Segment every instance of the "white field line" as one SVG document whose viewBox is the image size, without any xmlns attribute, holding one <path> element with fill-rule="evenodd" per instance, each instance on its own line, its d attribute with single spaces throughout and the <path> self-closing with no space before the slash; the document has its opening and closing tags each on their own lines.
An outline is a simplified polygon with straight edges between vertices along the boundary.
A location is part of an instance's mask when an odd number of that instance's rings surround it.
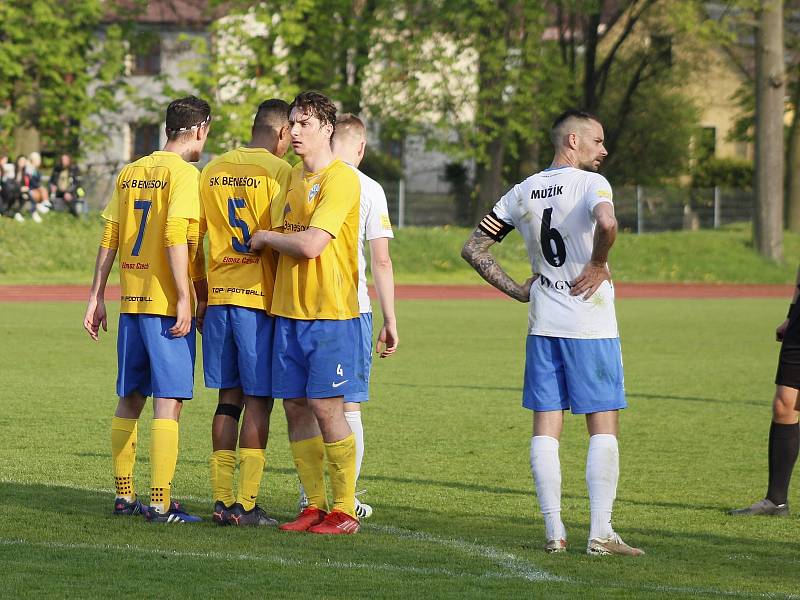
<svg viewBox="0 0 800 600">
<path fill-rule="evenodd" d="M 531 581 L 566 581 L 566 580 L 542 570 L 510 553 L 488 546 L 459 539 L 445 538 L 423 532 L 403 529 L 390 526 L 368 525 L 364 528 L 370 531 L 375 531 L 400 538 L 406 538 L 444 546 L 474 556 L 476 555 L 495 563 L 513 576 Z"/>
<path fill-rule="evenodd" d="M 396 537 L 416 540 L 446 547 L 497 563 L 503 572 L 489 571 L 479 574 L 471 574 L 444 569 L 426 568 L 388 564 L 325 561 L 321 562 L 311 562 L 271 555 L 163 550 L 131 545 L 74 544 L 56 542 L 39 542 L 20 539 L 0 539 L 0 546 L 30 546 L 66 549 L 92 549 L 153 554 L 165 554 L 178 557 L 211 558 L 225 560 L 261 561 L 281 566 L 295 566 L 392 572 L 426 575 L 439 575 L 455 578 L 492 578 L 555 582 L 567 585 L 586 585 L 598 588 L 612 588 L 647 592 L 750 598 L 800 600 L 800 594 L 762 593 L 697 586 L 673 586 L 658 584 L 613 583 L 607 580 L 598 581 L 563 578 L 539 569 L 529 562 L 503 550 L 455 538 L 440 537 L 424 532 L 388 526 L 366 524 L 363 529 Z M 98 488 L 53 482 L 33 481 L 17 481 L 0 478 L 0 483 L 13 484 L 35 484 L 89 492 L 113 494 L 114 488 Z M 209 498 L 181 495 L 181 497 L 196 502 L 207 503 Z M 733 555 L 729 559 L 749 559 L 746 555 Z M 609 560 L 604 557 L 597 560 Z"/>
<path fill-rule="evenodd" d="M 293 567 L 395 572 L 418 575 L 440 575 L 452 578 L 513 578 L 509 574 L 501 572 L 486 572 L 479 574 L 471 574 L 444 569 L 369 563 L 326 561 L 307 561 L 291 559 L 276 555 L 262 554 L 182 551 L 171 549 L 167 550 L 140 546 L 129 544 L 122 545 L 79 543 L 67 543 L 47 541 L 40 542 L 23 539 L 0 539 L 0 546 L 25 546 L 65 550 L 96 550 L 106 552 L 137 553 L 157 555 L 165 555 L 181 558 L 207 558 L 216 560 L 235 561 L 263 562 L 279 566 Z"/>
</svg>

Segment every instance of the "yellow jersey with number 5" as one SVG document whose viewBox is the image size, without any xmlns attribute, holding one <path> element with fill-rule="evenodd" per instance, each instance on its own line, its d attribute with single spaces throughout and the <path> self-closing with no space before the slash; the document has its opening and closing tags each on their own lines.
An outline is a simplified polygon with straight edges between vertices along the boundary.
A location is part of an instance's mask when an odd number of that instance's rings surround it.
<svg viewBox="0 0 800 600">
<path fill-rule="evenodd" d="M 269 310 L 274 286 L 276 259 L 273 252 L 268 249 L 261 253 L 251 253 L 247 245 L 252 233 L 258 230 L 269 230 L 279 225 L 291 174 L 290 165 L 263 148 L 247 148 L 243 147 L 225 153 L 212 161 L 203 169 L 200 180 L 201 213 L 200 224 L 200 239 L 207 233 L 209 240 L 208 281 L 209 305 L 230 305 Z"/>
<path fill-rule="evenodd" d="M 283 232 L 288 235 L 314 227 L 325 231 L 333 238 L 316 259 L 302 259 L 283 254 L 279 256 L 272 313 L 294 319 L 312 320 L 321 319 L 342 320 L 359 318 L 358 289 L 358 239 L 360 200 L 360 181 L 354 170 L 339 159 L 316 173 L 304 173 L 302 162 L 295 165 L 283 213 Z"/>
<path fill-rule="evenodd" d="M 118 252 L 120 267 L 121 300 L 120 313 L 141 313 L 171 316 L 176 316 L 177 294 L 165 247 L 165 230 L 167 218 L 174 217 L 199 221 L 198 169 L 173 152 L 157 151 L 124 167 L 118 177 L 111 200 L 102 213 L 102 218 L 119 224 L 119 243 Z M 188 271 L 184 276 L 189 280 Z"/>
</svg>

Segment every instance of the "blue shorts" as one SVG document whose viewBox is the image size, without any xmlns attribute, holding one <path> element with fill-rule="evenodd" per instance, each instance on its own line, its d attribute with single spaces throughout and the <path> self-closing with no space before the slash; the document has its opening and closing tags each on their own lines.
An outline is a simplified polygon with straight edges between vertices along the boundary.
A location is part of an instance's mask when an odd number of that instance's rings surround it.
<svg viewBox="0 0 800 600">
<path fill-rule="evenodd" d="M 325 398 L 343 396 L 350 392 L 357 379 L 355 367 L 359 338 L 359 319 L 339 320 L 299 320 L 277 316 L 275 320 L 275 329 L 272 366 L 273 386 L 273 396 L 279 398 Z"/>
<path fill-rule="evenodd" d="M 625 399 L 623 369 L 619 339 L 573 339 L 528 335 L 526 345 L 526 360 L 523 396 L 523 406 L 534 411 L 570 410 L 576 414 L 585 414 L 622 409 L 628 407 Z"/>
<path fill-rule="evenodd" d="M 369 383 L 372 360 L 372 337 L 373 333 L 372 312 L 360 313 L 359 324 L 359 340 L 356 350 L 356 380 L 355 384 L 345 396 L 345 402 L 350 402 L 359 403 L 368 401 L 369 397 Z"/>
<path fill-rule="evenodd" d="M 121 313 L 119 317 L 119 328 L 117 341 L 118 363 L 117 393 L 120 397 L 127 396 L 136 391 L 146 397 L 151 396 L 162 398 L 191 399 L 193 390 L 195 353 L 195 332 L 194 319 L 189 334 L 179 338 L 172 337 L 168 330 L 176 324 L 176 318 L 157 315 Z"/>
<path fill-rule="evenodd" d="M 202 343 L 205 386 L 210 388 L 223 389 L 241 387 L 244 394 L 249 396 L 268 397 L 272 395 L 272 350 L 274 326 L 274 319 L 263 310 L 229 305 L 213 305 L 208 307 L 203 324 Z"/>
</svg>

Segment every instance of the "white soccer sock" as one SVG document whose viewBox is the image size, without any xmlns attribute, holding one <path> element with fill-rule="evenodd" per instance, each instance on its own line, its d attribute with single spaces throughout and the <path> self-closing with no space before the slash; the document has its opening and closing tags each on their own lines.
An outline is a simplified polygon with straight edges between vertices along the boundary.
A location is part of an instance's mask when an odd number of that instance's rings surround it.
<svg viewBox="0 0 800 600">
<path fill-rule="evenodd" d="M 589 538 L 608 538 L 613 532 L 611 521 L 611 516 L 616 493 L 619 474 L 619 455 L 617 437 L 609 434 L 598 434 L 590 436 L 586 467 L 586 480 L 589 494 L 591 521 Z"/>
<path fill-rule="evenodd" d="M 355 411 L 348 411 L 344 413 L 346 419 L 355 437 L 356 457 L 356 485 L 360 474 L 364 451 L 364 435 L 361 417 L 361 410 Z"/>
<path fill-rule="evenodd" d="M 549 436 L 534 436 L 531 443 L 530 458 L 532 472 L 536 488 L 538 502 L 545 521 L 546 535 L 548 540 L 566 539 L 566 531 L 561 518 L 561 476 L 559 454 L 559 440 Z"/>
</svg>

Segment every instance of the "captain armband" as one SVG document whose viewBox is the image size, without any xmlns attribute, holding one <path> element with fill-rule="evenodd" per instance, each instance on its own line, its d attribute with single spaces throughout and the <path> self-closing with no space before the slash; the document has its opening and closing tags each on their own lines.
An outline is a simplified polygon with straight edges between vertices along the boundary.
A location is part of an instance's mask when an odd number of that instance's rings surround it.
<svg viewBox="0 0 800 600">
<path fill-rule="evenodd" d="M 164 234 L 164 243 L 165 247 L 170 247 L 183 244 L 188 244 L 188 237 L 190 221 L 189 219 L 178 217 L 168 217 L 166 223 Z"/>
<path fill-rule="evenodd" d="M 478 224 L 478 228 L 491 238 L 497 242 L 501 242 L 509 232 L 515 228 L 497 217 L 494 211 L 490 211 Z"/>
<path fill-rule="evenodd" d="M 114 250 L 118 249 L 119 239 L 119 224 L 110 220 L 106 220 L 100 244 L 101 247 Z"/>
</svg>

